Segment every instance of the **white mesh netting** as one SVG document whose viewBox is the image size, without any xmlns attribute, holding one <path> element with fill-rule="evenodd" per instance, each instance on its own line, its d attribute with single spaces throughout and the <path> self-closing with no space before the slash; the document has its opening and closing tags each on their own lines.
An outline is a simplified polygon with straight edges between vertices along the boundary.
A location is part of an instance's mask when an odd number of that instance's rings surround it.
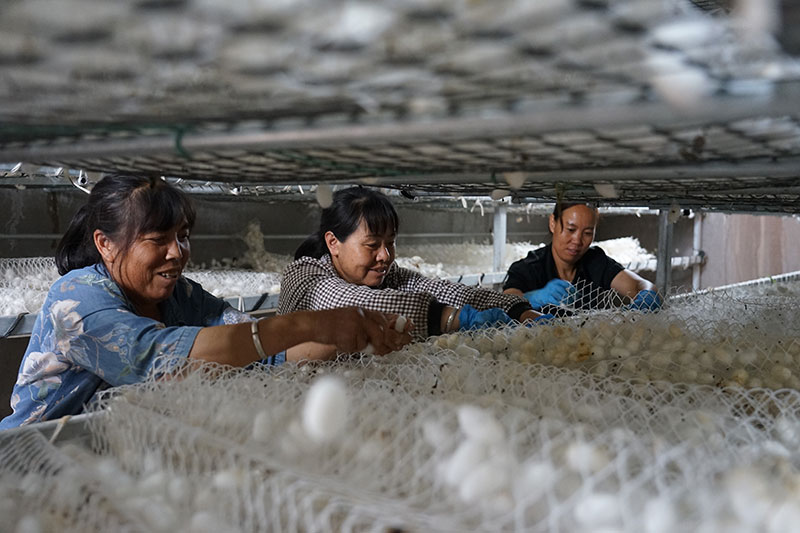
<svg viewBox="0 0 800 533">
<path fill-rule="evenodd" d="M 493 244 L 458 243 L 458 244 L 437 244 L 403 245 L 397 248 L 399 256 L 396 260 L 400 266 L 417 270 L 426 276 L 443 278 L 471 274 L 493 272 Z M 627 267 L 634 267 L 634 271 L 647 270 L 650 261 L 656 257 L 646 251 L 633 236 L 595 242 L 595 245 L 601 247 L 608 255 Z M 502 271 L 507 270 L 513 262 L 526 256 L 528 252 L 544 246 L 544 242 L 537 245 L 529 242 L 505 243 L 505 253 Z"/>
<path fill-rule="evenodd" d="M 254 296 L 279 293 L 282 271 L 293 259 L 289 256 L 266 251 L 263 245 L 263 237 L 257 224 L 250 224 L 243 238 L 247 246 L 243 261 L 250 269 L 228 267 L 233 261 L 224 259 L 211 265 L 213 268 L 192 267 L 184 273 L 186 277 L 198 282 L 208 291 L 218 297 L 227 298 Z M 39 312 L 51 284 L 59 277 L 52 257 L 0 258 L 0 316 Z M 423 245 L 401 248 L 402 257 L 397 257 L 397 263 L 401 266 L 414 269 L 429 277 L 452 277 L 492 271 L 492 246 L 475 244 L 446 244 L 442 245 Z M 652 256 L 640 247 L 637 239 L 628 237 L 596 243 L 612 257 L 616 258 L 625 265 L 632 261 L 643 265 Z M 526 242 L 508 244 L 506 248 L 506 268 L 514 261 L 525 256 L 528 251 L 539 247 Z"/>
<path fill-rule="evenodd" d="M 621 310 L 583 313 L 545 325 L 485 330 L 442 336 L 383 357 L 347 358 L 334 362 L 266 369 L 198 371 L 180 380 L 157 381 L 119 389 L 101 399 L 91 420 L 92 447 L 52 446 L 34 432 L 2 444 L 2 506 L 8 522 L 74 531 L 93 529 L 95 524 L 119 524 L 119 529 L 166 531 L 638 531 L 796 531 L 800 522 L 800 307 L 792 285 L 772 296 L 763 285 L 674 298 L 656 315 Z"/>
</svg>

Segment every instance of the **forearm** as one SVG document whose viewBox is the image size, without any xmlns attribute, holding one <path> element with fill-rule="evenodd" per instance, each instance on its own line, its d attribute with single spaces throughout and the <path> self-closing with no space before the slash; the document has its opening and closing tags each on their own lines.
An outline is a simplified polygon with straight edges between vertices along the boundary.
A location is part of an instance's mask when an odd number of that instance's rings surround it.
<svg viewBox="0 0 800 533">
<path fill-rule="evenodd" d="M 189 355 L 190 358 L 234 366 L 242 367 L 262 359 L 256 349 L 251 330 L 251 322 L 238 324 L 218 326 L 204 328 L 198 333 Z M 272 317 L 260 320 L 257 327 L 258 337 L 266 355 L 269 356 L 307 341 L 315 341 L 315 333 L 309 312 L 298 312 L 287 315 Z"/>
</svg>

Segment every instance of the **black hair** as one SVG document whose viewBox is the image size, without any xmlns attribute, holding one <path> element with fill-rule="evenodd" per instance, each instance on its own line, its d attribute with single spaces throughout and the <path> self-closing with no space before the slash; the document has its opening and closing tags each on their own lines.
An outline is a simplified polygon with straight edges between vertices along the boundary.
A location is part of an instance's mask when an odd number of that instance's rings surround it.
<svg viewBox="0 0 800 533">
<path fill-rule="evenodd" d="M 375 234 L 383 234 L 391 230 L 396 234 L 399 227 L 399 220 L 395 208 L 384 194 L 374 190 L 358 186 L 340 190 L 334 193 L 332 204 L 328 207 L 322 210 L 319 229 L 305 240 L 297 249 L 295 253 L 295 259 L 307 256 L 317 258 L 329 253 L 324 236 L 330 230 L 339 241 L 345 241 L 358 227 L 362 219 L 366 222 L 368 230 Z"/>
<path fill-rule="evenodd" d="M 555 220 L 559 222 L 563 229 L 563 221 L 562 216 L 563 212 L 573 207 L 581 205 L 585 206 L 595 211 L 599 215 L 598 208 L 597 204 L 593 203 L 581 202 L 575 202 L 567 203 L 557 202 L 554 207 L 553 213 L 552 214 Z"/>
<path fill-rule="evenodd" d="M 155 231 L 167 231 L 185 220 L 191 230 L 195 221 L 195 212 L 190 197 L 161 178 L 117 174 L 106 176 L 93 187 L 87 202 L 73 217 L 56 250 L 55 259 L 59 274 L 63 275 L 72 270 L 103 262 L 93 238 L 95 230 L 100 230 L 121 249 L 123 254 L 140 235 Z"/>
</svg>

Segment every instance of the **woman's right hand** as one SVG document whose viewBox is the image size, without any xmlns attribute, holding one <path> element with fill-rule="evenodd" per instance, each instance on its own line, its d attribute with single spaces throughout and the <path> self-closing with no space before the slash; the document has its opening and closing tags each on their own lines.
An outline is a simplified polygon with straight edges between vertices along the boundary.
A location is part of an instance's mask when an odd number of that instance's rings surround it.
<svg viewBox="0 0 800 533">
<path fill-rule="evenodd" d="M 357 352 L 362 351 L 370 344 L 373 352 L 380 355 L 398 350 L 411 341 L 410 331 L 413 326 L 409 320 L 401 332 L 395 331 L 397 315 L 389 315 L 366 309 L 354 307 L 348 307 L 314 312 L 314 317 L 316 337 L 315 341 L 325 344 L 335 345 L 340 352 Z"/>
</svg>

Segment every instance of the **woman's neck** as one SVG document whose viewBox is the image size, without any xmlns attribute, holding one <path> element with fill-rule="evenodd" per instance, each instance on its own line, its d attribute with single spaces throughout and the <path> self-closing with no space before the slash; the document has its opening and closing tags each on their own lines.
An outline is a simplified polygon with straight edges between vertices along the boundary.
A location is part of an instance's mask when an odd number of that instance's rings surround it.
<svg viewBox="0 0 800 533">
<path fill-rule="evenodd" d="M 572 282 L 575 277 L 577 270 L 577 265 L 568 263 L 562 260 L 555 254 L 551 247 L 551 251 L 555 265 L 557 273 L 560 279 L 570 282 Z"/>
</svg>

